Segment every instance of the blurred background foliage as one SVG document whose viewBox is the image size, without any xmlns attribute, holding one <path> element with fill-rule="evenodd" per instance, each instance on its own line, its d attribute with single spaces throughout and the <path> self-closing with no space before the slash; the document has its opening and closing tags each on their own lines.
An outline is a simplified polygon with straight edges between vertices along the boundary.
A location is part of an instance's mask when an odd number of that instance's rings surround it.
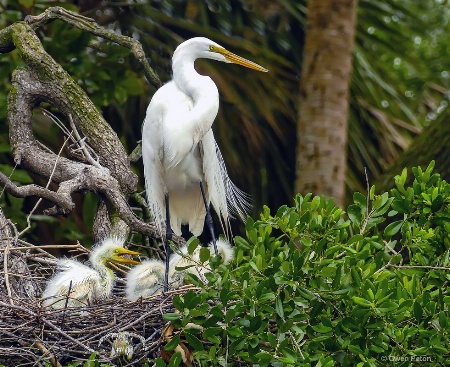
<svg viewBox="0 0 450 367">
<path fill-rule="evenodd" d="M 191 37 L 206 36 L 234 52 L 271 69 L 269 74 L 244 72 L 238 67 L 202 60 L 197 63 L 197 70 L 212 77 L 218 86 L 221 97 L 221 108 L 213 128 L 231 177 L 237 185 L 252 196 L 255 216 L 264 204 L 274 209 L 292 201 L 295 163 L 296 125 L 303 43 L 305 31 L 305 0 L 177 0 L 157 1 L 135 0 L 102 1 L 94 0 L 0 0 L 0 29 L 23 18 L 28 14 L 38 14 L 50 6 L 62 6 L 93 18 L 104 27 L 138 39 L 142 43 L 151 65 L 164 83 L 171 78 L 171 54 L 178 44 Z M 447 106 L 450 75 L 450 42 L 448 38 L 450 9 L 446 0 L 415 1 L 411 0 L 360 0 L 351 86 L 347 184 L 348 198 L 354 190 L 364 192 L 366 185 L 364 167 L 371 182 L 393 163 L 420 132 L 436 120 L 447 120 L 449 113 Z M 147 105 L 156 89 L 144 79 L 143 74 L 127 50 L 55 21 L 37 31 L 45 48 L 83 88 L 118 134 L 128 153 L 135 148 L 141 137 L 141 127 Z M 76 196 L 77 209 L 67 220 L 36 216 L 33 225 L 36 229 L 29 235 L 50 243 L 89 239 L 96 202 L 95 194 Z M 22 63 L 14 51 L 0 56 L 0 170 L 9 175 L 13 170 L 14 164 L 9 148 L 6 106 L 12 71 Z M 37 139 L 57 153 L 63 143 L 63 133 L 37 109 L 34 127 Z M 6 215 L 22 227 L 26 225 L 26 215 L 36 203 L 34 199 L 17 199 L 3 193 L 0 202 Z M 16 167 L 11 177 L 20 184 L 35 182 L 45 185 L 39 177 L 33 177 Z M 132 167 L 140 177 L 140 190 L 144 190 L 142 164 L 139 160 Z"/>
</svg>

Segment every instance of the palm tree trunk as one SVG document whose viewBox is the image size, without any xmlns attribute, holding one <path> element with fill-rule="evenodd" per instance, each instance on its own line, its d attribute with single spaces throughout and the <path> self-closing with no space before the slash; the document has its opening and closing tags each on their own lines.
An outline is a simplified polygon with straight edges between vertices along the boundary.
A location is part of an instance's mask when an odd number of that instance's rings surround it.
<svg viewBox="0 0 450 367">
<path fill-rule="evenodd" d="M 346 149 L 347 141 L 347 126 L 349 103 L 349 83 L 351 74 L 354 37 L 356 20 L 357 0 L 310 0 L 308 5 L 307 26 L 301 82 L 300 107 L 297 130 L 298 137 L 295 191 L 303 193 L 311 192 L 335 198 L 336 203 L 342 204 L 345 190 L 345 175 L 347 159 Z"/>
</svg>

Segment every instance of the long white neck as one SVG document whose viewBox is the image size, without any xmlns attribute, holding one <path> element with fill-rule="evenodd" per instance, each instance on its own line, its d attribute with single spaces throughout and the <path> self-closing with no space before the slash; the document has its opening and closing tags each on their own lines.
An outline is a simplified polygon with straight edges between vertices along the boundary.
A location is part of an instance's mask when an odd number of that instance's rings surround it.
<svg viewBox="0 0 450 367">
<path fill-rule="evenodd" d="M 182 48 L 178 48 L 174 53 L 172 61 L 173 73 L 173 79 L 179 88 L 193 100 L 193 107 L 190 113 L 190 117 L 189 122 L 192 128 L 202 132 L 202 136 L 210 129 L 218 111 L 219 105 L 219 94 L 216 85 L 209 77 L 198 74 L 194 67 L 195 60 L 197 57 L 193 54 Z"/>
</svg>

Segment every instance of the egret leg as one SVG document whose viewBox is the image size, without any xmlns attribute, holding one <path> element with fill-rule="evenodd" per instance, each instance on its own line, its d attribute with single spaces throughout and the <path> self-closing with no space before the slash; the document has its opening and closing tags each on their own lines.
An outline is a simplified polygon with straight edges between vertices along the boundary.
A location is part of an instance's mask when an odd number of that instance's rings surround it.
<svg viewBox="0 0 450 367">
<path fill-rule="evenodd" d="M 165 247 L 166 260 L 165 263 L 165 275 L 163 288 L 163 292 L 167 292 L 168 290 L 168 276 L 169 271 L 170 249 L 170 245 L 169 241 L 173 240 L 172 239 L 172 231 L 170 223 L 169 201 L 169 197 L 167 192 L 165 195 L 166 217 L 166 226 Z"/>
<path fill-rule="evenodd" d="M 199 182 L 200 188 L 204 203 L 206 211 L 206 219 L 205 217 L 206 224 L 210 232 L 214 248 L 215 254 L 216 255 L 218 255 L 218 250 L 217 248 L 215 235 L 213 226 L 213 222 L 208 203 L 207 202 L 202 181 L 200 180 Z"/>
</svg>

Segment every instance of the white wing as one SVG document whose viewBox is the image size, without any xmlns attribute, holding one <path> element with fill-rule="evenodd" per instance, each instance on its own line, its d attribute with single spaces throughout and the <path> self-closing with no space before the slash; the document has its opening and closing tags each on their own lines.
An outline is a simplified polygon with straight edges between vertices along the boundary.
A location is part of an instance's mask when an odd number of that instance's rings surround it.
<svg viewBox="0 0 450 367">
<path fill-rule="evenodd" d="M 142 132 L 142 154 L 144 169 L 145 184 L 147 200 L 150 210 L 153 216 L 153 220 L 157 228 L 161 235 L 163 234 L 163 229 L 165 221 L 165 216 L 164 193 L 165 193 L 162 162 L 163 158 L 163 144 L 162 127 L 164 115 L 164 104 L 158 103 L 158 91 L 157 91 L 148 107 L 146 117 L 144 121 Z"/>
</svg>

